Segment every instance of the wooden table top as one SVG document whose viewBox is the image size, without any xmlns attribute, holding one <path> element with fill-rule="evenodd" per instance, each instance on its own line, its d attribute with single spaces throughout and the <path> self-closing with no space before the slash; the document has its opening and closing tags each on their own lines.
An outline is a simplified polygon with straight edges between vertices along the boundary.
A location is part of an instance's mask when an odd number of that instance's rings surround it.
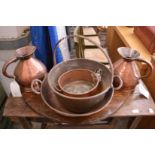
<svg viewBox="0 0 155 155">
<path fill-rule="evenodd" d="M 133 92 L 131 93 L 123 91 L 115 91 L 112 100 L 109 105 L 109 110 L 115 109 L 115 107 L 119 105 L 119 109 L 115 112 L 110 115 L 110 117 L 122 117 L 141 116 L 154 116 L 155 114 L 155 105 L 153 100 L 151 96 L 150 95 L 148 99 L 143 96 L 138 94 L 138 93 Z M 3 114 L 4 116 L 13 117 L 23 117 L 38 118 L 42 118 L 44 117 L 35 112 L 30 109 L 27 104 L 25 104 L 23 99 L 21 98 L 14 98 L 10 96 L 7 100 L 5 106 L 4 112 Z M 83 122 L 83 123 L 87 122 L 91 122 L 95 120 L 97 120 L 98 116 L 97 114 L 91 117 L 86 119 L 81 120 L 83 119 L 71 118 L 66 118 L 50 111 L 45 105 L 42 100 L 40 95 L 36 95 L 32 93 L 31 93 L 23 95 L 27 98 L 27 101 L 35 107 L 39 110 L 44 111 L 46 114 L 47 112 L 52 119 L 53 117 L 53 121 L 68 122 L 74 122 L 76 119 L 76 122 Z M 101 120 L 102 119 L 102 113 L 99 114 Z M 121 102 L 125 102 L 122 105 Z M 103 118 L 105 118 L 104 114 Z M 127 99 L 127 100 L 124 99 L 128 98 Z"/>
</svg>

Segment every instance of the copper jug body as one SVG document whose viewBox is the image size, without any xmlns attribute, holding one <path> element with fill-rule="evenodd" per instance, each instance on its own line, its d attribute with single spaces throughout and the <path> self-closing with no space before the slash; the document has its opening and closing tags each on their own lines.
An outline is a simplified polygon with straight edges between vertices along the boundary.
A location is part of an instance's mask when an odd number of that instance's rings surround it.
<svg viewBox="0 0 155 155">
<path fill-rule="evenodd" d="M 31 82 L 32 80 L 37 78 L 42 80 L 47 71 L 46 72 L 46 68 L 43 63 L 36 59 L 37 58 L 32 57 L 34 52 L 35 52 L 36 48 L 35 46 L 26 46 L 21 48 L 20 48 L 16 50 L 16 56 L 13 58 L 7 61 L 4 65 L 2 69 L 4 76 L 15 79 L 24 91 L 31 91 Z M 19 59 L 19 61 L 14 71 L 14 73 L 15 74 L 11 75 L 7 73 L 7 69 L 10 64 L 15 62 L 18 61 Z"/>
<path fill-rule="evenodd" d="M 140 54 L 135 50 L 127 47 L 120 47 L 119 49 L 118 47 L 118 52 L 122 57 L 123 58 L 119 60 L 114 63 L 114 73 L 115 75 L 119 75 L 123 82 L 122 90 L 123 89 L 134 89 L 137 84 L 138 84 L 139 80 L 140 79 L 149 77 L 149 76 L 152 72 L 153 68 L 151 64 L 152 63 L 147 62 L 147 61 L 140 58 Z M 147 73 L 146 71 L 145 75 L 141 75 L 138 67 L 136 63 L 137 61 L 143 63 L 145 63 L 147 67 Z"/>
</svg>

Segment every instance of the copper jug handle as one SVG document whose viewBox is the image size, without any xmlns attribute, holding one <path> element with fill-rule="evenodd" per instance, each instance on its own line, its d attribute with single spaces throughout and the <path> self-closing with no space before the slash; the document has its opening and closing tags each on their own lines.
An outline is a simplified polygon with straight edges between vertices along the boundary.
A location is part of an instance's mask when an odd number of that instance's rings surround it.
<svg viewBox="0 0 155 155">
<path fill-rule="evenodd" d="M 15 62 L 19 59 L 16 57 L 14 58 L 13 58 L 9 60 L 6 62 L 5 63 L 3 66 L 2 71 L 3 75 L 9 78 L 11 78 L 15 79 L 15 76 L 14 75 L 10 75 L 7 73 L 7 69 L 10 64 Z"/>
<path fill-rule="evenodd" d="M 145 63 L 147 66 L 147 70 L 145 74 L 143 76 L 142 74 L 140 78 L 139 76 L 139 79 L 144 78 L 145 78 L 149 77 L 153 70 L 153 67 L 151 63 L 147 61 L 140 58 L 137 58 L 136 61 L 138 61 L 142 63 Z"/>
</svg>

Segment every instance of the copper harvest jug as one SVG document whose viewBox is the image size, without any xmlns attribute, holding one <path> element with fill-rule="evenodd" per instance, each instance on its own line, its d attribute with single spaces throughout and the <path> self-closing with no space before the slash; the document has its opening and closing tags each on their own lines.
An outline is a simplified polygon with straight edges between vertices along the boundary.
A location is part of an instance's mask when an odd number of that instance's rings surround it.
<svg viewBox="0 0 155 155">
<path fill-rule="evenodd" d="M 35 52 L 36 48 L 35 46 L 27 46 L 20 48 L 16 50 L 16 56 L 13 58 L 7 61 L 4 65 L 2 69 L 3 74 L 6 76 L 6 77 L 15 79 L 19 84 L 23 92 L 24 91 L 31 91 L 31 82 L 32 80 L 37 78 L 39 79 L 43 79 L 43 78 L 46 73 L 46 68 L 43 63 L 36 59 L 37 58 L 32 57 L 34 52 Z M 19 59 L 19 61 L 15 69 L 14 74 L 15 75 L 10 75 L 7 73 L 7 69 L 10 64 L 15 62 L 18 61 Z"/>
<path fill-rule="evenodd" d="M 114 73 L 115 75 L 119 75 L 123 82 L 123 84 L 122 88 L 129 89 L 134 89 L 137 84 L 138 84 L 139 80 L 139 79 L 143 78 L 147 78 L 152 72 L 153 68 L 151 64 L 152 63 L 147 62 L 147 61 L 140 58 L 140 54 L 135 50 L 127 47 L 121 47 L 117 49 L 119 54 L 122 56 L 122 59 L 119 60 L 114 63 Z M 147 67 L 147 71 L 145 75 L 140 75 L 140 72 L 138 67 L 136 63 L 136 61 L 143 63 L 145 63 Z"/>
</svg>

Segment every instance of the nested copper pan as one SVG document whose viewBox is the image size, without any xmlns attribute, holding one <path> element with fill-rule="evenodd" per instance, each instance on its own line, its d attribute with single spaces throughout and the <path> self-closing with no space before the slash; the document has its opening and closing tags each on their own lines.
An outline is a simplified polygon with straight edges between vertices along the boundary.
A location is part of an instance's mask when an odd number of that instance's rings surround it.
<svg viewBox="0 0 155 155">
<path fill-rule="evenodd" d="M 111 81 L 112 83 L 112 75 L 109 69 L 107 68 L 103 65 L 92 60 L 80 59 L 72 59 L 58 64 L 52 68 L 48 75 L 47 79 L 49 87 L 54 93 L 57 98 L 62 105 L 63 107 L 72 112 L 77 113 L 83 113 L 87 112 L 91 110 L 96 106 L 99 106 L 102 100 L 103 102 L 105 95 L 112 86 Z M 75 69 L 79 69 L 79 68 L 92 70 L 93 71 L 100 69 L 102 72 L 101 80 L 100 85 L 97 91 L 99 92 L 95 94 L 95 95 L 87 97 L 73 97 L 65 95 L 61 93 L 56 90 L 57 84 L 58 86 L 57 81 L 61 74 L 67 71 Z"/>
<path fill-rule="evenodd" d="M 63 116 L 72 117 L 83 117 L 90 116 L 97 113 L 101 111 L 108 106 L 109 106 L 111 100 L 114 92 L 114 90 L 112 86 L 106 94 L 104 98 L 100 103 L 100 104 L 95 107 L 88 112 L 84 113 L 79 113 L 81 114 L 70 112 L 72 111 L 69 111 L 61 105 L 64 103 L 60 103 L 60 102 L 53 91 L 50 89 L 47 81 L 47 78 L 45 78 L 42 84 L 41 91 L 41 96 L 45 104 L 53 111 L 54 111 L 59 114 Z"/>
</svg>

